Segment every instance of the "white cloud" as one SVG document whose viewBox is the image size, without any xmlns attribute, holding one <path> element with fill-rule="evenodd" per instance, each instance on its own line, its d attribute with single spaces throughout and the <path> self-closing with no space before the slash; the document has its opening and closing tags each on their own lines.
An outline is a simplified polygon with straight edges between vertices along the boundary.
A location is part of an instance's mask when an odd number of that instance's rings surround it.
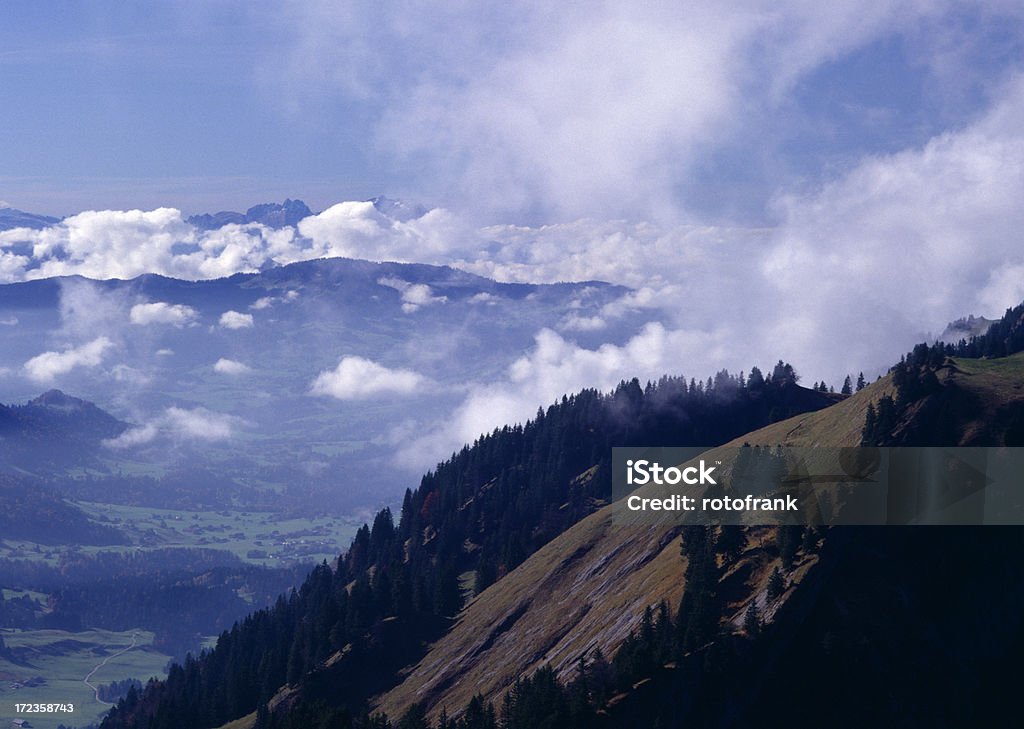
<svg viewBox="0 0 1024 729">
<path fill-rule="evenodd" d="M 104 442 L 110 448 L 125 448 L 149 443 L 161 436 L 177 440 L 190 440 L 209 441 L 226 440 L 233 437 L 237 429 L 245 424 L 243 420 L 234 416 L 213 412 L 201 407 L 190 409 L 175 407 L 169 407 L 160 415 L 149 422 L 126 431 L 116 438 Z"/>
<path fill-rule="evenodd" d="M 1024 226 L 1024 131 L 1017 122 L 1024 113 L 1024 78 L 1006 87 L 1002 100 L 974 124 L 962 130 L 938 135 L 922 147 L 864 160 L 846 174 L 808 195 L 783 197 L 778 204 L 784 220 L 763 263 L 763 278 L 771 285 L 763 300 L 771 302 L 772 314 L 763 324 L 765 338 L 783 345 L 794 363 L 809 362 L 823 375 L 855 370 L 868 362 L 892 361 L 930 331 L 941 331 L 948 321 L 969 313 L 994 317 L 1021 300 L 1024 290 L 1012 274 L 1024 270 L 1024 255 L 1019 244 L 1019 232 Z"/>
<path fill-rule="evenodd" d="M 159 428 L 154 424 L 148 424 L 130 429 L 115 438 L 103 441 L 105 446 L 113 448 L 126 448 L 148 443 L 155 439 L 160 432 Z"/>
<path fill-rule="evenodd" d="M 223 358 L 219 358 L 213 367 L 214 371 L 222 374 L 233 375 L 240 375 L 251 371 L 250 367 L 240 362 L 234 360 Z"/>
<path fill-rule="evenodd" d="M 559 328 L 568 331 L 578 331 L 582 332 L 593 331 L 597 331 L 606 328 L 607 322 L 599 316 L 588 316 L 572 313 L 564 318 L 559 324 Z"/>
<path fill-rule="evenodd" d="M 312 383 L 310 391 L 313 395 L 329 396 L 342 400 L 364 399 L 384 395 L 405 395 L 412 394 L 419 390 L 425 382 L 425 378 L 416 372 L 404 369 L 391 369 L 370 360 L 356 356 L 347 356 L 342 358 L 335 369 L 321 372 Z"/>
<path fill-rule="evenodd" d="M 115 381 L 137 387 L 146 386 L 152 382 L 152 377 L 146 373 L 136 368 L 123 364 L 118 364 L 112 368 L 111 373 Z"/>
<path fill-rule="evenodd" d="M 0 251 L 0 282 L 6 282 L 22 280 L 25 273 L 32 261 L 30 257 L 11 253 L 4 251 Z M 4 245 L 2 237 L 0 238 L 0 247 Z"/>
<path fill-rule="evenodd" d="M 569 219 L 583 215 L 653 217 L 679 211 L 680 187 L 717 163 L 716 153 L 759 141 L 766 156 L 780 155 L 781 141 L 764 134 L 769 121 L 791 121 L 790 130 L 809 120 L 795 112 L 800 83 L 813 72 L 843 60 L 847 54 L 899 38 L 915 69 L 949 67 L 942 79 L 958 74 L 984 86 L 997 74 L 983 64 L 971 66 L 959 49 L 982 34 L 977 28 L 1006 27 L 1003 16 L 1020 15 L 1019 2 L 955 3 L 948 0 L 817 3 L 789 0 L 603 2 L 599 4 L 543 3 L 525 0 L 494 4 L 420 2 L 386 6 L 359 0 L 347 3 L 291 2 L 292 26 L 296 32 L 291 52 L 260 69 L 276 99 L 285 87 L 288 109 L 301 109 L 335 95 L 354 105 L 372 99 L 385 108 L 375 139 L 379 150 L 394 157 L 403 173 L 417 175 L 415 184 L 468 210 L 497 213 L 494 219 L 540 210 L 543 218 Z"/>
<path fill-rule="evenodd" d="M 725 358 L 730 345 L 728 337 L 720 332 L 670 330 L 658 323 L 651 323 L 622 345 L 605 344 L 595 349 L 584 349 L 547 328 L 537 334 L 534 348 L 511 364 L 502 380 L 472 385 L 465 399 L 453 414 L 420 438 L 402 441 L 399 456 L 402 465 L 423 468 L 442 455 L 504 424 L 522 422 L 534 416 L 538 407 L 555 401 L 563 395 L 588 387 L 611 391 L 621 380 L 637 377 L 642 381 L 656 379 L 666 373 L 680 374 L 681 362 L 691 374 L 700 375 L 712 372 L 712 364 Z"/>
<path fill-rule="evenodd" d="M 342 202 L 328 208 L 319 214 L 307 217 L 298 224 L 298 231 L 312 242 L 312 251 L 321 256 L 357 258 L 380 261 L 416 262 L 447 258 L 471 232 L 464 222 L 443 209 L 431 210 L 421 217 L 406 221 L 395 220 L 377 210 L 371 202 Z"/>
<path fill-rule="evenodd" d="M 163 348 L 156 351 L 155 354 L 158 356 L 170 356 L 174 354 L 174 350 L 167 348 Z"/>
<path fill-rule="evenodd" d="M 66 218 L 58 224 L 39 231 L 17 230 L 0 232 L 0 246 L 16 242 L 30 242 L 33 246 L 33 258 L 41 263 L 38 269 L 27 273 L 25 277 L 36 278 L 77 274 L 93 278 L 129 278 L 151 271 L 170 272 L 180 268 L 174 265 L 172 247 L 177 243 L 190 243 L 194 241 L 194 230 L 183 221 L 179 211 L 167 207 L 150 211 L 88 211 Z"/>
<path fill-rule="evenodd" d="M 70 341 L 82 342 L 94 339 L 97 335 L 102 334 L 116 341 L 124 328 L 131 302 L 125 293 L 106 290 L 100 285 L 89 281 L 76 279 L 64 279 L 59 282 L 59 310 L 61 321 L 60 335 Z"/>
<path fill-rule="evenodd" d="M 165 302 L 154 302 L 133 305 L 130 311 L 130 321 L 137 325 L 163 324 L 181 327 L 193 322 L 198 318 L 198 312 L 193 308 L 185 305 L 175 304 L 169 304 Z"/>
<path fill-rule="evenodd" d="M 447 296 L 434 296 L 432 288 L 425 284 L 415 284 L 393 277 L 385 277 L 378 280 L 378 284 L 401 292 L 402 311 L 406 313 L 412 313 L 425 306 L 447 302 Z"/>
<path fill-rule="evenodd" d="M 254 319 L 252 314 L 243 313 L 231 310 L 223 313 L 220 318 L 219 323 L 221 327 L 234 330 L 246 328 L 252 328 L 254 325 Z"/>
<path fill-rule="evenodd" d="M 19 319 L 15 316 L 7 316 L 0 319 L 0 325 L 5 326 L 17 326 Z"/>
<path fill-rule="evenodd" d="M 288 290 L 282 297 L 272 296 L 261 297 L 248 307 L 253 310 L 263 310 L 268 309 L 281 302 L 294 302 L 299 296 L 298 291 L 292 290 Z"/>
<path fill-rule="evenodd" d="M 148 272 L 189 280 L 220 278 L 240 272 L 254 272 L 267 263 L 288 263 L 323 256 L 322 252 L 313 250 L 309 241 L 297 239 L 295 228 L 272 229 L 258 224 L 230 225 L 211 231 L 199 231 L 183 220 L 180 211 L 169 207 L 149 211 L 84 211 L 44 230 L 18 229 L 0 231 L 0 249 L 18 244 L 31 246 L 32 256 L 23 256 L 0 250 L 0 281 L 16 281 L 67 275 L 79 275 L 96 279 L 130 279 Z"/>
<path fill-rule="evenodd" d="M 487 292 L 482 292 L 472 296 L 468 300 L 469 303 L 474 304 L 481 304 L 492 305 L 496 304 L 499 299 L 499 297 Z"/>
<path fill-rule="evenodd" d="M 36 356 L 25 362 L 23 369 L 27 377 L 37 382 L 48 383 L 76 368 L 82 367 L 86 368 L 98 366 L 102 361 L 105 354 L 113 345 L 109 338 L 102 336 L 78 347 L 69 347 L 60 352 L 54 351 L 49 351 Z"/>
<path fill-rule="evenodd" d="M 657 293 L 654 289 L 645 286 L 625 294 L 618 299 L 605 305 L 601 309 L 601 315 L 608 317 L 619 317 L 629 311 L 644 309 L 654 309 L 661 305 Z"/>
<path fill-rule="evenodd" d="M 995 316 L 1024 296 L 1020 282 L 1024 259 L 1016 240 L 1024 222 L 1024 134 L 1016 121 L 1024 115 L 1024 81 L 1017 79 L 990 87 L 993 105 L 972 122 L 902 151 L 849 162 L 831 180 L 800 192 L 780 191 L 773 209 L 775 227 L 754 228 L 589 219 L 538 226 L 495 225 L 477 228 L 440 209 L 408 222 L 395 221 L 366 203 L 342 203 L 302 221 L 297 232 L 272 234 L 255 226 L 241 226 L 209 236 L 182 225 L 176 211 L 75 216 L 45 231 L 0 232 L 0 245 L 28 235 L 37 255 L 68 272 L 114 274 L 133 260 L 124 240 L 154 252 L 152 270 L 198 276 L 323 255 L 348 255 L 451 264 L 470 272 L 510 282 L 605 280 L 637 289 L 597 310 L 582 307 L 563 322 L 565 331 L 591 330 L 630 311 L 650 310 L 650 318 L 663 321 L 667 331 L 717 331 L 732 342 L 718 359 L 701 358 L 710 373 L 722 366 L 738 369 L 786 358 L 809 378 L 835 381 L 847 372 L 886 365 L 929 331 L 940 331 L 948 321 L 968 313 Z M 83 292 L 75 306 L 67 306 L 66 342 L 94 340 L 99 332 L 114 340 L 115 313 L 125 319 L 121 301 L 99 316 L 101 297 Z M 406 312 L 445 301 L 428 286 L 390 277 L 379 282 L 397 290 Z M 672 367 L 702 373 L 687 360 L 677 358 Z M 798 75 L 805 62 L 796 57 L 784 65 Z M 87 241 L 84 229 L 94 230 L 101 243 Z M 38 276 L 40 268 L 17 273 L 17 278 Z M 490 303 L 489 295 L 474 297 L 473 303 Z M 802 57 L 816 58 L 824 51 L 812 49 Z"/>
<path fill-rule="evenodd" d="M 983 286 L 978 296 L 981 311 L 993 316 L 1012 306 L 1024 301 L 1024 263 L 1017 263 L 991 271 L 989 279 Z"/>
</svg>

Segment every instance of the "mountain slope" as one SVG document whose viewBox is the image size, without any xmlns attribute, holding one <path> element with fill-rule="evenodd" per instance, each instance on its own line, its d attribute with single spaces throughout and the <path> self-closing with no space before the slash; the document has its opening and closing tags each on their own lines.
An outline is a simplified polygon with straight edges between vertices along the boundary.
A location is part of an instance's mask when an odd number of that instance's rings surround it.
<svg viewBox="0 0 1024 729">
<path fill-rule="evenodd" d="M 663 601 L 677 606 L 684 591 L 677 527 L 624 524 L 620 514 L 613 523 L 609 506 L 569 529 L 468 605 L 451 631 L 439 640 L 399 686 L 377 699 L 377 707 L 396 717 L 414 703 L 422 703 L 435 718 L 442 708 L 457 714 L 477 693 L 496 704 L 517 678 L 550 664 L 564 683 L 574 678 L 581 656 L 593 656 L 597 648 L 610 657 L 641 623 L 645 608 Z M 893 528 L 878 542 L 878 529 L 831 529 L 821 548 L 802 554 L 789 575 L 788 592 L 770 605 L 764 595 L 777 557 L 763 546 L 774 529 L 750 529 L 744 554 L 727 570 L 720 589 L 731 595 L 724 618 L 739 627 L 750 601 L 757 596 L 763 619 L 789 613 L 789 625 L 780 628 L 774 640 L 788 661 L 795 662 L 822 638 L 800 632 L 801 616 L 813 615 L 821 632 L 845 624 L 850 631 L 871 631 L 869 596 L 887 600 L 887 590 L 904 590 L 923 602 L 935 589 L 932 582 L 910 580 L 908 574 L 928 572 L 927 551 L 945 555 L 948 562 L 964 560 L 979 547 L 968 550 L 962 540 L 949 541 L 939 529 L 926 532 Z M 953 359 L 940 368 L 940 389 L 908 407 L 895 432 L 914 433 L 913 444 L 1015 445 L 1024 404 L 1024 353 L 996 360 Z M 851 447 L 859 445 L 868 408 L 896 392 L 890 375 L 833 407 L 772 424 L 723 446 L 766 445 Z M 610 715 L 623 725 L 634 725 L 666 698 L 649 687 L 623 695 Z M 771 705 L 776 712 L 784 709 L 771 691 L 749 691 L 736 680 L 732 705 L 754 721 L 754 706 Z M 889 656 L 889 666 L 917 661 L 935 649 L 926 634 L 916 636 L 917 646 Z M 990 530 L 967 539 L 976 545 L 1011 538 L 1021 530 Z M 941 620 L 974 620 L 969 602 Z M 1020 592 L 1015 589 L 999 600 L 1000 610 L 1011 612 Z M 755 685 L 777 681 L 770 668 L 761 665 Z M 995 644 L 963 651 L 974 656 L 991 655 Z M 984 573 L 974 571 L 979 590 L 992 589 Z M 1005 624 L 1012 637 L 1020 622 L 1016 617 Z M 711 449 L 702 458 L 724 457 L 724 450 Z M 909 678 L 903 682 L 907 692 L 920 688 Z M 833 604 L 846 600 L 847 610 L 836 613 Z M 654 676 L 673 684 L 671 672 Z M 876 671 L 875 658 L 859 658 Z M 874 628 L 882 632 L 898 629 L 888 624 Z M 671 702 L 683 700 L 677 687 Z M 904 636 L 917 630 L 903 625 Z M 875 558 L 862 560 L 866 548 Z"/>
<path fill-rule="evenodd" d="M 213 653 L 147 690 L 139 702 L 119 707 L 104 724 L 109 727 L 209 725 L 235 718 L 268 701 L 279 687 L 288 684 L 273 703 L 279 711 L 300 714 L 321 696 L 339 710 L 361 710 L 368 697 L 394 684 L 397 670 L 417 660 L 423 641 L 438 638 L 461 608 L 464 594 L 486 587 L 584 515 L 611 498 L 607 456 L 613 443 L 721 443 L 784 414 L 828 407 L 840 397 L 796 386 L 791 369 L 780 363 L 767 379 L 754 369 L 748 382 L 722 371 L 705 385 L 667 377 L 642 388 L 637 380 L 622 383 L 608 395 L 590 389 L 563 399 L 523 426 L 507 426 L 481 438 L 424 476 L 418 489 L 406 493 L 397 529 L 388 510 L 378 513 L 371 527 L 363 527 L 335 568 L 318 567 L 295 596 L 253 616 L 221 639 Z M 226 684 L 246 687 L 225 695 L 219 689 Z"/>
<path fill-rule="evenodd" d="M 722 713 L 754 719 L 805 661 L 826 663 L 828 672 L 841 671 L 846 661 L 856 661 L 863 673 L 852 685 L 876 688 L 878 671 L 913 700 L 913 726 L 933 716 L 922 702 L 921 681 L 899 677 L 908 667 L 941 677 L 952 659 L 963 656 L 973 667 L 989 653 L 1000 663 L 1018 639 L 1019 616 L 992 626 L 983 625 L 978 612 L 983 600 L 1009 615 L 1022 603 L 1016 552 L 999 549 L 969 575 L 973 593 L 938 609 L 931 605 L 942 582 L 944 563 L 967 569 L 988 550 L 1008 547 L 1021 531 L 992 529 L 966 540 L 944 540 L 943 530 L 836 528 L 819 532 L 802 530 L 804 543 L 783 549 L 788 529 L 758 528 L 731 531 L 744 541 L 714 569 L 714 633 L 696 642 L 684 641 L 677 663 L 623 663 L 618 694 L 597 704 L 610 726 L 635 726 L 640 716 L 655 719 L 660 706 L 682 699 L 678 717 L 705 718 L 711 725 L 727 724 Z M 435 641 L 395 687 L 377 696 L 372 705 L 396 719 L 417 703 L 432 716 L 459 714 L 478 697 L 496 702 L 515 682 L 548 665 L 564 684 L 576 676 L 584 659 L 593 663 L 597 652 L 617 659 L 643 634 L 647 610 L 658 603 L 686 605 L 698 593 L 690 579 L 701 532 L 718 536 L 706 543 L 722 545 L 726 530 L 682 529 L 671 523 L 633 523 L 605 508 L 569 527 L 476 597 L 458 615 L 455 627 Z M 293 642 L 292 654 L 308 645 L 324 652 L 326 634 L 337 652 L 289 673 L 288 685 L 265 698 L 271 711 L 251 720 L 263 727 L 298 727 L 313 720 L 351 722 L 343 707 L 354 684 L 370 687 L 370 667 L 382 664 L 365 642 L 336 640 L 321 611 L 293 610 L 282 603 L 280 628 L 308 632 L 311 642 Z M 860 443 L 870 410 L 899 390 L 891 376 L 824 410 L 792 418 L 743 435 L 702 455 L 704 459 L 727 458 L 724 448 L 743 444 L 853 446 Z M 1006 395 L 1021 388 L 1021 358 L 1014 356 L 991 361 L 952 360 L 944 366 L 948 371 L 927 396 L 955 404 L 944 417 L 959 432 L 988 417 L 984 402 L 1020 409 L 1021 399 Z M 347 553 L 344 570 L 317 569 L 297 599 L 334 593 L 344 602 L 388 598 L 379 579 L 382 563 L 372 564 L 373 581 L 362 574 L 369 556 L 395 541 L 389 515 Z M 399 529 L 402 550 L 440 542 L 473 554 L 474 544 L 422 522 Z M 410 636 L 403 616 L 388 613 L 370 629 L 377 646 L 412 648 L 424 636 Z M 839 699 L 828 713 L 851 712 L 843 682 L 836 679 L 806 701 L 816 705 Z M 253 651 L 248 635 L 234 633 L 216 651 L 211 667 L 235 651 Z M 725 674 L 731 683 L 699 682 L 713 659 L 737 661 Z M 942 633 L 958 630 L 960 620 L 969 623 L 952 658 L 944 652 Z M 144 726 L 146 705 L 125 706 L 118 720 Z M 884 656 L 861 648 L 877 634 L 895 648 Z M 197 699 L 181 692 L 188 683 L 168 688 L 183 708 Z M 443 572 L 441 562 L 425 559 L 415 574 Z M 752 602 L 764 623 L 765 637 L 749 625 Z M 871 604 L 900 598 L 908 601 L 898 609 L 874 610 Z M 408 501 L 411 514 L 430 515 L 429 501 Z M 158 708 L 155 726 L 172 726 L 175 715 Z M 482 492 L 494 486 L 479 473 L 467 480 Z M 908 423 L 923 417 L 914 400 L 903 412 Z M 870 706 L 870 711 L 889 718 L 899 706 Z M 458 513 L 472 508 L 476 498 L 455 502 Z M 777 661 L 785 661 L 786 675 L 772 676 Z M 848 632 L 838 638 L 827 635 L 831 625 Z M 687 557 L 681 560 L 679 534 L 683 533 Z M 421 487 L 429 495 L 429 473 Z"/>
<path fill-rule="evenodd" d="M 95 463 L 102 440 L 119 436 L 130 426 L 88 401 L 69 396 L 58 390 L 50 390 L 22 405 L 0 405 L 0 471 L 9 470 L 44 474 L 75 466 Z"/>
<path fill-rule="evenodd" d="M 463 708 L 477 693 L 494 702 L 518 678 L 549 663 L 563 680 L 571 678 L 581 655 L 593 653 L 597 648 L 610 657 L 639 624 L 645 608 L 662 601 L 678 606 L 683 590 L 678 526 L 649 527 L 613 522 L 611 505 L 581 521 L 526 560 L 521 566 L 473 600 L 465 609 L 453 629 L 439 640 L 399 686 L 377 699 L 376 706 L 391 716 L 399 716 L 413 703 L 424 702 L 434 715 L 446 706 L 450 713 Z M 867 405 L 892 389 L 888 380 L 883 380 L 832 407 L 776 423 L 743 436 L 720 448 L 731 448 L 744 444 L 858 446 Z M 775 562 L 762 550 L 751 548 L 743 566 L 749 570 L 748 583 L 763 587 Z M 798 583 L 816 562 L 809 558 L 792 576 Z M 735 607 L 733 618 L 738 620 L 747 601 L 746 596 Z M 711 449 L 701 457 L 714 460 L 717 449 Z M 753 532 L 752 541 L 758 540 L 767 529 Z"/>
</svg>

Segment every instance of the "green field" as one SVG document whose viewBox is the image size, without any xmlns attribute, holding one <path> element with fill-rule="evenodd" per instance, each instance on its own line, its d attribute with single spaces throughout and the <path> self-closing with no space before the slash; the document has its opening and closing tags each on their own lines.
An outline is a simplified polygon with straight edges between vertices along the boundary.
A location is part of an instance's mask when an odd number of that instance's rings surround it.
<svg viewBox="0 0 1024 729">
<path fill-rule="evenodd" d="M 3 630 L 0 634 L 17 661 L 0 658 L 0 727 L 7 727 L 16 718 L 26 719 L 37 729 L 53 729 L 60 724 L 84 726 L 97 720 L 109 707 L 97 702 L 92 691 L 82 680 L 107 658 L 107 663 L 98 669 L 89 680 L 96 686 L 133 677 L 145 682 L 150 676 L 162 676 L 169 657 L 152 649 L 153 634 L 142 630 L 121 632 L 93 630 L 76 633 L 52 630 L 22 631 Z M 74 713 L 18 714 L 14 706 L 20 703 L 74 704 Z M 134 638 L 135 646 L 120 655 L 110 657 L 131 645 Z M 34 680 L 43 680 L 42 685 L 24 685 Z"/>
<path fill-rule="evenodd" d="M 116 527 L 128 535 L 132 545 L 120 546 L 83 546 L 74 549 L 86 553 L 182 547 L 217 549 L 231 552 L 247 562 L 271 566 L 332 561 L 347 547 L 363 520 L 352 517 L 281 518 L 272 513 L 234 510 L 205 511 L 199 512 L 83 502 L 75 503 L 93 519 Z M 0 557 L 36 560 L 56 565 L 60 552 L 67 548 L 45 546 L 25 541 L 0 539 Z"/>
</svg>

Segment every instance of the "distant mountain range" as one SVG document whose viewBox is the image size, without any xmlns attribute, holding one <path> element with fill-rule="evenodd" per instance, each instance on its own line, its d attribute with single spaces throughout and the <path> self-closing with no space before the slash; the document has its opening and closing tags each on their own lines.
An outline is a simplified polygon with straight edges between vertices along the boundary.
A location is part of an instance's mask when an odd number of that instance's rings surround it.
<svg viewBox="0 0 1024 729">
<path fill-rule="evenodd" d="M 212 214 L 207 213 L 190 216 L 187 222 L 202 230 L 214 230 L 229 224 L 238 224 L 258 223 L 273 228 L 297 225 L 304 218 L 315 213 L 301 200 L 286 199 L 283 203 L 266 203 L 253 206 L 244 213 L 232 211 L 222 211 Z M 402 201 L 381 196 L 369 199 L 379 211 L 395 220 L 404 221 L 420 217 L 428 211 L 422 205 L 412 205 Z"/>
<path fill-rule="evenodd" d="M 258 223 L 273 228 L 278 228 L 296 225 L 300 220 L 313 214 L 309 207 L 301 200 L 286 199 L 283 203 L 266 203 L 253 206 L 244 213 L 229 211 L 222 211 L 212 214 L 204 214 L 194 215 L 187 218 L 187 222 L 203 230 L 214 230 L 229 224 L 237 224 Z"/>
<path fill-rule="evenodd" d="M 282 203 L 272 202 L 258 204 L 248 208 L 245 212 L 229 211 L 196 214 L 188 217 L 185 221 L 202 230 L 215 230 L 230 224 L 238 225 L 256 223 L 275 229 L 295 225 L 303 219 L 315 213 L 300 199 L 285 199 Z M 61 218 L 22 211 L 11 207 L 0 207 L 0 231 L 19 228 L 42 229 L 59 223 Z M 381 196 L 368 199 L 381 212 L 396 220 L 404 221 L 420 217 L 427 212 L 425 207 Z"/>
<path fill-rule="evenodd" d="M 60 222 L 60 219 L 55 217 L 25 212 L 11 207 L 0 207 L 0 231 L 18 228 L 42 229 Z"/>
</svg>

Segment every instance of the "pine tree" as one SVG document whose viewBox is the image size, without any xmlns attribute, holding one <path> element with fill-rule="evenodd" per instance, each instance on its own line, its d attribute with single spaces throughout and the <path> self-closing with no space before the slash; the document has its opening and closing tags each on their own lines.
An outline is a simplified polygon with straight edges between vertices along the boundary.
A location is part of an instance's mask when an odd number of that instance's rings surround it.
<svg viewBox="0 0 1024 729">
<path fill-rule="evenodd" d="M 720 529 L 716 545 L 717 552 L 729 560 L 734 560 L 742 553 L 746 546 L 747 539 L 745 529 L 741 526 L 724 525 Z"/>
<path fill-rule="evenodd" d="M 864 373 L 860 371 L 856 384 L 856 391 L 859 392 L 865 388 L 866 384 Z"/>
<path fill-rule="evenodd" d="M 748 389 L 755 391 L 759 391 L 763 389 L 765 385 L 765 379 L 760 369 L 755 366 L 751 368 L 750 375 L 747 382 Z"/>
<path fill-rule="evenodd" d="M 431 729 L 431 725 L 426 716 L 426 712 L 421 704 L 417 703 L 412 705 L 401 718 L 394 729 Z"/>
<path fill-rule="evenodd" d="M 785 590 L 785 581 L 782 573 L 777 566 L 773 570 L 769 579 L 767 590 L 767 595 L 769 600 L 774 600 L 781 596 Z"/>
<path fill-rule="evenodd" d="M 752 600 L 745 613 L 743 624 L 743 628 L 747 635 L 752 638 L 757 636 L 761 631 L 761 624 L 755 602 Z"/>
<path fill-rule="evenodd" d="M 877 411 L 873 403 L 869 403 L 866 412 L 865 423 L 862 430 L 861 445 L 875 445 L 878 423 Z"/>
<path fill-rule="evenodd" d="M 784 525 L 777 528 L 776 537 L 776 542 L 783 565 L 786 570 L 792 567 L 796 554 L 800 546 L 803 535 L 803 525 Z"/>
<path fill-rule="evenodd" d="M 840 393 L 843 395 L 852 395 L 852 387 L 851 376 L 847 375 L 843 383 Z"/>
</svg>

